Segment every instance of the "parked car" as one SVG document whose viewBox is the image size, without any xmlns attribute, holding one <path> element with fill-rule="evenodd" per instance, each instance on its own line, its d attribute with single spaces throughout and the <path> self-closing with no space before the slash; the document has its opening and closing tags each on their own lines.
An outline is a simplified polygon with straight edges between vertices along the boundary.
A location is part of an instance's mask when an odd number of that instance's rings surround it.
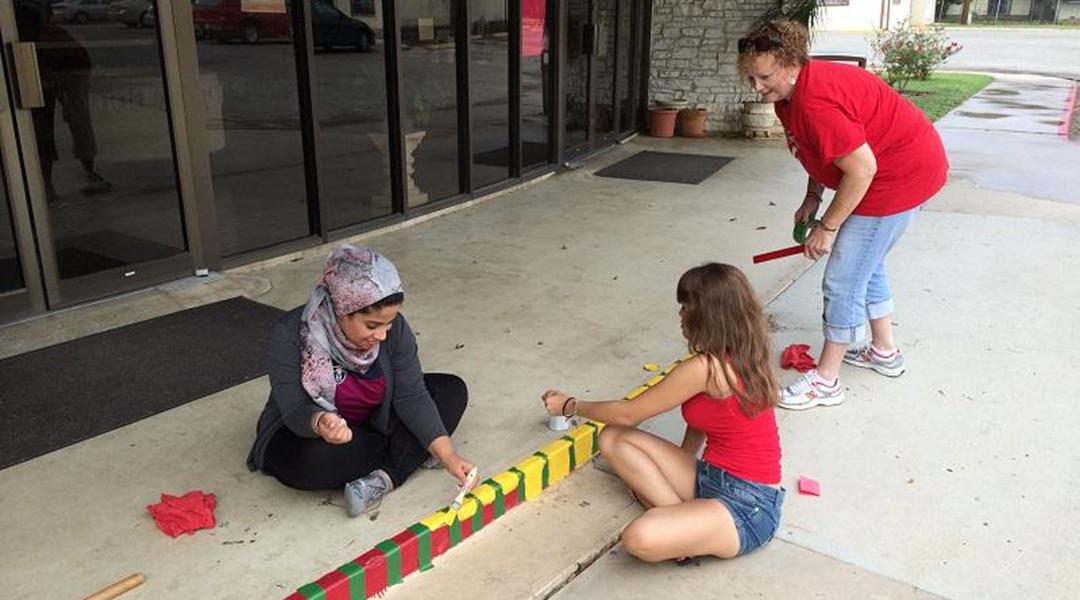
<svg viewBox="0 0 1080 600">
<path fill-rule="evenodd" d="M 241 0 L 193 0 L 193 19 L 197 38 L 213 37 L 223 41 L 239 40 L 251 45 L 267 39 L 291 37 L 292 32 L 292 13 L 243 12 Z M 374 47 L 375 35 L 368 25 L 346 15 L 325 0 L 312 0 L 311 9 L 314 47 L 326 48 L 340 46 L 353 47 L 362 52 L 370 51 Z"/>
<path fill-rule="evenodd" d="M 56 21 L 84 24 L 93 21 L 104 21 L 109 19 L 110 0 L 62 0 L 51 5 L 53 17 Z"/>
<path fill-rule="evenodd" d="M 361 52 L 367 52 L 373 50 L 375 39 L 374 33 L 368 25 L 347 15 L 328 2 L 316 0 L 312 4 L 312 17 L 313 43 L 316 48 L 329 48 L 337 46 L 352 47 Z"/>
<path fill-rule="evenodd" d="M 153 4 L 152 0 L 113 0 L 109 6 L 109 15 L 112 20 L 122 23 L 132 28 L 145 27 L 152 27 L 154 24 L 153 11 Z"/>
</svg>

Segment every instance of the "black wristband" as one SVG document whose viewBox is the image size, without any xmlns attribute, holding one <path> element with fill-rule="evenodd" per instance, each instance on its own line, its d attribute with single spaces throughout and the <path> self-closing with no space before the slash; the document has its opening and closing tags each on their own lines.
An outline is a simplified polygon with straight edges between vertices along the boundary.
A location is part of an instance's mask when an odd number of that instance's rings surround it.
<svg viewBox="0 0 1080 600">
<path fill-rule="evenodd" d="M 562 407 L 560 412 L 563 417 L 570 417 L 576 415 L 577 401 L 576 397 L 569 396 L 564 403 Z M 571 401 L 575 401 L 575 411 L 574 415 L 566 415 L 566 409 Z"/>
</svg>

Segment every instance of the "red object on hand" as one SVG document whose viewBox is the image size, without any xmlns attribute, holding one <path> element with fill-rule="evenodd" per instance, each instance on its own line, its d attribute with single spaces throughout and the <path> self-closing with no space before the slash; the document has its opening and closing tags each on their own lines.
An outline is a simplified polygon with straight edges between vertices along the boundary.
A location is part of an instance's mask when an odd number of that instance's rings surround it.
<svg viewBox="0 0 1080 600">
<path fill-rule="evenodd" d="M 801 372 L 807 372 L 817 367 L 816 361 L 809 353 L 809 346 L 804 344 L 793 344 L 788 346 L 783 350 L 781 363 L 781 367 L 785 369 L 793 368 Z"/>
<path fill-rule="evenodd" d="M 216 523 L 213 510 L 216 504 L 215 494 L 206 494 L 199 490 L 193 490 L 179 497 L 161 493 L 161 503 L 148 505 L 147 509 L 154 519 L 159 529 L 168 535 L 175 538 L 182 533 L 192 534 L 199 529 L 215 527 Z"/>
<path fill-rule="evenodd" d="M 753 264 L 757 264 L 785 257 L 804 253 L 805 246 L 801 244 L 776 250 L 753 256 L 752 259 Z"/>
</svg>

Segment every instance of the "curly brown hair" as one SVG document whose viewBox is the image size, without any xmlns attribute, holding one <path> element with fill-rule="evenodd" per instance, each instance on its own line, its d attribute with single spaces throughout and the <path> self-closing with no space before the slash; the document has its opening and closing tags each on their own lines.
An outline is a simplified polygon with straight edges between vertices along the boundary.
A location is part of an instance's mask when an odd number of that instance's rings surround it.
<svg viewBox="0 0 1080 600">
<path fill-rule="evenodd" d="M 710 380 L 723 380 L 736 396 L 743 412 L 749 416 L 776 405 L 780 386 L 771 367 L 771 345 L 763 309 L 745 275 L 737 267 L 719 263 L 707 263 L 684 272 L 677 285 L 677 301 L 682 307 L 682 317 L 690 351 L 708 357 Z M 728 374 L 729 368 L 734 372 L 737 381 L 732 381 Z M 719 373 L 713 372 L 714 365 L 719 366 Z"/>
<path fill-rule="evenodd" d="M 746 75 L 754 59 L 761 55 L 772 55 L 780 67 L 801 67 L 809 61 L 809 34 L 805 26 L 795 21 L 787 20 L 774 20 L 759 25 L 749 32 L 747 36 L 739 41 L 738 69 L 741 75 Z M 760 40 L 766 40 L 771 43 L 767 50 L 759 51 L 754 43 Z"/>
</svg>

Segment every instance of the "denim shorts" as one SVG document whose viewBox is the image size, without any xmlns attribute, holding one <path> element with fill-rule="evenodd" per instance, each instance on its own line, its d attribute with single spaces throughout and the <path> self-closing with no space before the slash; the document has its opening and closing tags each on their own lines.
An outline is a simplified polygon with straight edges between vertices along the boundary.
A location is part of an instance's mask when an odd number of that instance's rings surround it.
<svg viewBox="0 0 1080 600">
<path fill-rule="evenodd" d="M 917 208 L 900 213 L 882 217 L 850 215 L 840 227 L 828 259 L 822 284 L 824 298 L 823 331 L 826 340 L 839 343 L 856 343 L 866 338 L 866 322 L 890 315 L 894 309 L 892 295 L 885 269 L 885 258 L 909 225 Z"/>
<path fill-rule="evenodd" d="M 722 469 L 699 459 L 697 463 L 695 498 L 715 499 L 723 503 L 733 517 L 739 539 L 739 548 L 738 555 L 746 554 L 762 546 L 771 540 L 779 526 L 782 504 L 786 493 L 783 488 L 777 489 L 770 486 L 749 481 L 733 476 Z"/>
</svg>

